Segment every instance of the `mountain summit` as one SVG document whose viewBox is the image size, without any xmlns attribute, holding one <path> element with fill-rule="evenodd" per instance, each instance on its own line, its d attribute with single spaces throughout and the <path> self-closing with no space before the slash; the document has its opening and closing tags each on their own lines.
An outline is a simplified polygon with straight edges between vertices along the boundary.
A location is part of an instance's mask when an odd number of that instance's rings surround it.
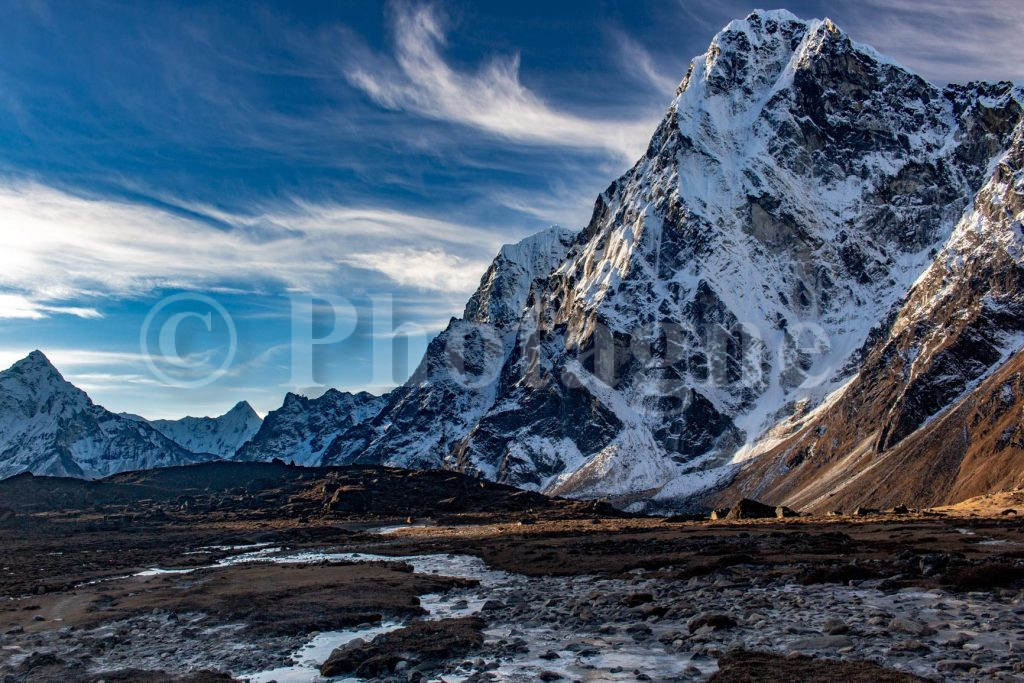
<svg viewBox="0 0 1024 683">
<path fill-rule="evenodd" d="M 186 417 L 175 420 L 150 420 L 149 423 L 165 436 L 184 448 L 195 453 L 209 453 L 222 458 L 231 458 L 239 448 L 253 437 L 260 428 L 262 421 L 250 404 L 245 401 L 241 401 L 225 414 L 218 417 Z"/>
<path fill-rule="evenodd" d="M 34 351 L 5 371 L 0 372 L 0 478 L 28 471 L 37 474 L 94 478 L 122 471 L 184 464 L 211 457 L 196 455 L 169 440 L 148 424 L 112 413 L 93 403 L 87 394 L 65 380 L 42 352 Z"/>
<path fill-rule="evenodd" d="M 642 159 L 598 197 L 590 223 L 574 237 L 559 236 L 564 253 L 507 276 L 516 286 L 491 287 L 510 267 L 503 253 L 496 260 L 461 318 L 434 340 L 414 378 L 391 394 L 380 415 L 341 434 L 324 454 L 328 462 L 374 462 L 419 467 L 451 467 L 555 494 L 607 497 L 639 507 L 673 507 L 702 489 L 728 482 L 740 462 L 764 451 L 793 423 L 823 403 L 860 371 L 878 340 L 888 335 L 911 288 L 927 272 L 1009 147 L 1021 120 L 1021 92 L 1010 83 L 939 87 L 851 39 L 830 20 L 804 21 L 785 11 L 758 11 L 725 27 L 692 63 Z"/>
</svg>

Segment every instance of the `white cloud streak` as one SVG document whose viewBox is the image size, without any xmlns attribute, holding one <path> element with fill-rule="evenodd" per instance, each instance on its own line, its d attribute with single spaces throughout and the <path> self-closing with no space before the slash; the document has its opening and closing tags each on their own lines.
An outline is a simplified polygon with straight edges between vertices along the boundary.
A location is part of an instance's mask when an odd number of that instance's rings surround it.
<svg viewBox="0 0 1024 683">
<path fill-rule="evenodd" d="M 447 292 L 471 291 L 477 286 L 486 266 L 477 261 L 463 258 L 437 250 L 416 251 L 405 249 L 356 254 L 346 258 L 345 262 L 354 266 L 377 271 L 386 275 L 393 281 L 402 286 L 418 286 Z"/>
<path fill-rule="evenodd" d="M 669 76 L 662 72 L 657 65 L 653 57 L 643 46 L 621 30 L 611 29 L 611 34 L 619 49 L 624 69 L 649 85 L 656 91 L 667 97 L 674 93 L 681 80 L 678 76 Z"/>
<path fill-rule="evenodd" d="M 35 301 L 21 294 L 0 293 L 0 319 L 32 319 L 36 320 L 48 317 L 52 314 L 60 314 L 69 315 L 81 318 L 99 318 L 103 316 L 94 308 L 46 304 L 44 301 Z"/>
<path fill-rule="evenodd" d="M 396 285 L 467 296 L 500 245 L 499 235 L 480 228 L 384 209 L 298 204 L 287 211 L 270 211 L 255 217 L 243 217 L 190 207 L 232 227 L 223 228 L 146 205 L 82 198 L 40 185 L 0 186 L 0 303 L 0 318 L 39 318 L 59 312 L 84 317 L 99 317 L 96 309 L 62 303 L 97 297 L 143 295 L 160 288 L 213 288 L 258 290 L 267 285 L 310 291 L 332 287 L 353 279 L 353 267 L 380 273 Z"/>
<path fill-rule="evenodd" d="M 604 120 L 581 117 L 555 108 L 521 83 L 519 55 L 492 59 L 472 73 L 458 71 L 447 63 L 441 53 L 446 37 L 442 21 L 431 6 L 398 5 L 395 10 L 394 32 L 395 50 L 393 62 L 361 50 L 352 51 L 344 66 L 346 78 L 383 107 L 416 113 L 429 118 L 459 123 L 521 143 L 604 150 L 631 162 L 641 154 L 663 111 L 635 120 Z"/>
</svg>

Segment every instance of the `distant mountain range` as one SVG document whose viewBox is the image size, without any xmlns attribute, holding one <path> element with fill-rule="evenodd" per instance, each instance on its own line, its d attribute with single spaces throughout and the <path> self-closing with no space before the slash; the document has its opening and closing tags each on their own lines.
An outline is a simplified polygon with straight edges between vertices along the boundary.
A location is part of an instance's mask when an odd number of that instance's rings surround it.
<svg viewBox="0 0 1024 683">
<path fill-rule="evenodd" d="M 181 446 L 144 421 L 115 414 L 93 403 L 87 394 L 66 381 L 41 352 L 35 351 L 0 374 L 0 478 L 28 471 L 38 474 L 92 478 L 102 477 L 121 471 L 180 465 L 212 458 L 211 454 L 197 454 Z"/>
<path fill-rule="evenodd" d="M 208 453 L 224 459 L 232 459 L 239 448 L 253 437 L 261 427 L 262 420 L 249 403 L 245 401 L 241 401 L 225 414 L 218 417 L 186 417 L 176 420 L 159 419 L 147 420 L 136 415 L 122 414 L 126 417 L 147 422 L 162 434 L 184 448 L 195 453 Z"/>
<path fill-rule="evenodd" d="M 1024 340 L 1024 90 L 1008 82 L 937 86 L 853 40 L 829 20 L 802 21 L 786 11 L 758 11 L 725 27 L 692 63 L 642 159 L 597 198 L 591 220 L 580 233 L 554 228 L 502 249 L 462 313 L 434 340 L 410 380 L 383 397 L 332 391 L 314 400 L 292 394 L 258 426 L 237 407 L 216 426 L 146 424 L 109 414 L 62 380 L 38 353 L 0 374 L 0 473 L 26 469 L 83 476 L 204 456 L 292 460 L 304 464 L 376 463 L 415 468 L 449 468 L 556 495 L 605 498 L 633 510 L 671 510 L 745 496 L 804 509 L 900 503 L 941 504 L 1024 484 L 1024 375 L 1019 351 Z"/>
</svg>

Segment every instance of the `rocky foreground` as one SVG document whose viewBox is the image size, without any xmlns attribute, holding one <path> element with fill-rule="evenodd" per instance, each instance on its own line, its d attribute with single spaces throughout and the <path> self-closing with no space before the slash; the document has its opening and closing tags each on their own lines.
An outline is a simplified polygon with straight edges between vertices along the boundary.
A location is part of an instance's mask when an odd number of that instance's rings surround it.
<svg viewBox="0 0 1024 683">
<path fill-rule="evenodd" d="M 98 483 L 24 476 L 0 483 L 0 670 L 3 681 L 309 681 L 321 676 L 393 681 L 750 680 L 886 681 L 1008 679 L 1024 678 L 1019 644 L 1024 641 L 1024 532 L 1016 518 L 1024 497 L 1006 494 L 939 511 L 859 511 L 860 515 L 742 519 L 762 509 L 748 503 L 720 519 L 630 517 L 600 504 L 552 499 L 450 473 L 370 468 L 304 468 L 273 464 L 213 463 L 116 477 Z"/>
</svg>

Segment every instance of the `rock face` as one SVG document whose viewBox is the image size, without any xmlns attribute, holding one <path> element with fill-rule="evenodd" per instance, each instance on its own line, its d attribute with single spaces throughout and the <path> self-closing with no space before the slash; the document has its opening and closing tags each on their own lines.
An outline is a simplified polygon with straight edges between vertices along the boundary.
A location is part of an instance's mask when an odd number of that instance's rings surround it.
<svg viewBox="0 0 1024 683">
<path fill-rule="evenodd" d="M 986 183 L 930 265 L 914 285 L 892 323 L 869 350 L 857 374 L 828 407 L 800 423 L 795 433 L 742 470 L 729 491 L 756 491 L 759 496 L 816 509 L 864 504 L 893 506 L 910 499 L 918 506 L 952 503 L 989 492 L 1020 487 L 1024 479 L 1024 444 L 1019 418 L 1024 387 L 1024 361 L 1019 353 L 1024 337 L 1024 238 L 1021 233 L 1024 205 L 1024 130 L 1018 125 L 1008 151 L 999 160 Z"/>
<path fill-rule="evenodd" d="M 408 381 L 388 394 L 383 408 L 378 415 L 341 435 L 325 454 L 325 464 L 368 463 L 417 468 L 456 467 L 455 449 L 488 410 L 492 410 L 504 389 L 503 369 L 517 350 L 517 342 L 522 331 L 521 318 L 535 283 L 549 274 L 564 258 L 575 236 L 571 231 L 555 227 L 515 244 L 504 246 L 483 277 L 479 288 L 467 305 L 462 319 L 453 319 L 444 331 L 430 343 L 421 363 Z"/>
<path fill-rule="evenodd" d="M 24 472 L 47 475 L 95 478 L 123 471 L 180 465 L 213 458 L 210 454 L 194 454 L 166 437 L 147 423 L 115 414 L 93 403 L 87 394 L 66 381 L 41 352 L 35 351 L 0 374 L 0 479 Z"/>
<path fill-rule="evenodd" d="M 278 458 L 301 465 L 312 466 L 320 465 L 326 450 L 334 438 L 354 425 L 360 424 L 379 412 L 383 399 L 365 392 L 355 394 L 330 389 L 322 395 L 313 399 L 293 393 L 287 394 L 281 408 L 267 414 L 255 435 L 237 450 L 234 459 L 248 461 L 269 461 Z"/>
<path fill-rule="evenodd" d="M 186 417 L 176 420 L 149 420 L 148 422 L 162 434 L 187 450 L 198 453 L 210 453 L 222 458 L 231 458 L 240 447 L 256 434 L 263 422 L 248 402 L 242 401 L 235 405 L 230 411 L 218 417 Z"/>
<path fill-rule="evenodd" d="M 827 442 L 837 458 L 862 441 L 879 452 L 890 451 L 1003 360 L 1014 342 L 1016 274 L 1014 160 L 992 168 L 1010 147 L 1021 117 L 1021 93 L 1009 83 L 938 87 L 852 40 L 830 21 L 802 21 L 785 11 L 759 12 L 729 24 L 693 62 L 644 157 L 597 199 L 591 221 L 578 235 L 534 238 L 565 249 L 533 249 L 528 242 L 498 256 L 461 318 L 434 340 L 414 378 L 391 394 L 381 414 L 337 438 L 324 455 L 329 463 L 370 462 L 419 467 L 450 467 L 562 496 L 609 497 L 622 506 L 668 508 L 685 504 L 696 492 L 730 482 L 738 464 L 804 432 L 803 446 L 787 452 L 786 469 Z M 773 484 L 780 467 L 777 453 L 769 466 L 748 469 L 728 495 L 813 508 Z M 807 437 L 810 415 L 838 415 L 830 438 Z M 860 403 L 837 410 L 834 397 L 856 375 Z M 1002 257 L 988 257 L 994 246 L 987 225 L 1003 224 Z M 875 404 L 882 378 L 896 391 L 882 410 Z M 929 319 L 953 323 L 959 345 Z"/>
<path fill-rule="evenodd" d="M 767 505 L 758 501 L 749 499 L 742 499 L 730 508 L 727 519 L 753 519 L 776 518 L 777 512 L 774 506 Z"/>
</svg>

